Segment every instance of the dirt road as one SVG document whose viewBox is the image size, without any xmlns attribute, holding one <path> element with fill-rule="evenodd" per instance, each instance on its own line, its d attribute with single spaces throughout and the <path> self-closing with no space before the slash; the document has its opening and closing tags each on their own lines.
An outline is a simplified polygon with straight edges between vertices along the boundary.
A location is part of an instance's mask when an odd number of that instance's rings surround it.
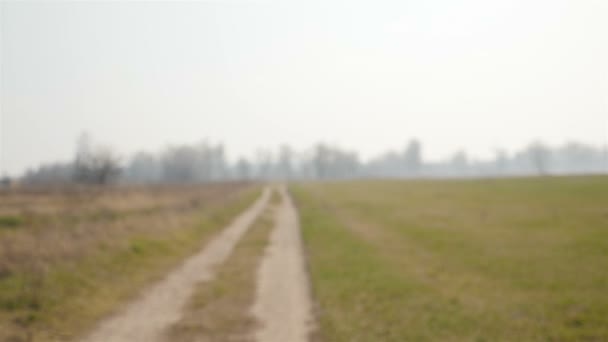
<svg viewBox="0 0 608 342">
<path fill-rule="evenodd" d="M 288 193 L 285 188 L 281 186 L 280 191 L 282 199 L 280 206 L 276 212 L 276 225 L 270 239 L 270 243 L 258 272 L 258 281 L 256 301 L 253 308 L 253 313 L 261 324 L 255 335 L 256 341 L 263 342 L 303 342 L 308 340 L 309 326 L 312 322 L 311 302 L 309 284 L 306 270 L 297 212 Z"/>
<path fill-rule="evenodd" d="M 143 293 L 143 295 L 127 305 L 122 311 L 102 322 L 83 342 L 149 342 L 162 341 L 165 329 L 180 318 L 183 307 L 191 295 L 196 284 L 202 281 L 207 281 L 213 279 L 216 267 L 224 261 L 230 254 L 234 246 L 266 206 L 269 198 L 269 189 L 265 189 L 262 195 L 252 206 L 239 216 L 200 252 L 186 261 L 177 269 L 171 272 L 166 278 Z"/>
</svg>

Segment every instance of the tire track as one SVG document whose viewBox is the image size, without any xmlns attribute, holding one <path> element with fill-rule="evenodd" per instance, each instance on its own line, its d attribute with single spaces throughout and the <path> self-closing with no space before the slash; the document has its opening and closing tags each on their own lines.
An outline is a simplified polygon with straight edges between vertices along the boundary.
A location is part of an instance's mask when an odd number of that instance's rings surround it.
<svg viewBox="0 0 608 342">
<path fill-rule="evenodd" d="M 275 227 L 270 238 L 270 243 L 258 271 L 257 290 L 256 301 L 253 308 L 253 314 L 261 324 L 260 328 L 255 332 L 255 340 L 261 342 L 301 342 L 308 341 L 309 329 L 312 319 L 312 302 L 310 296 L 310 290 L 303 252 L 298 215 L 289 195 L 283 185 L 280 189 L 282 201 L 280 206 L 276 212 Z"/>
<path fill-rule="evenodd" d="M 138 298 L 126 306 L 120 313 L 105 320 L 89 335 L 80 341 L 85 342 L 153 342 L 162 341 L 165 330 L 179 320 L 184 306 L 191 295 L 196 284 L 202 281 L 208 281 L 213 279 L 216 267 L 224 261 L 230 254 L 235 245 L 265 208 L 268 202 L 270 192 L 267 187 L 253 205 L 241 214 L 200 252 L 186 260 L 183 264 L 173 271 L 163 280 L 146 291 Z"/>
</svg>

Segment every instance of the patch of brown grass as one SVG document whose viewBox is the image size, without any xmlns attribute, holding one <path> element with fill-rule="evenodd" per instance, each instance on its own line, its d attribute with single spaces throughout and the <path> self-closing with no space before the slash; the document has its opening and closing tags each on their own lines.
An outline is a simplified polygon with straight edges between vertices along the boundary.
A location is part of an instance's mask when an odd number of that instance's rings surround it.
<svg viewBox="0 0 608 342">
<path fill-rule="evenodd" d="M 245 187 L 242 183 L 217 185 L 186 187 L 114 188 L 104 189 L 73 189 L 44 191 L 27 189 L 20 191 L 15 191 L 0 199 L 0 212 L 15 212 L 14 208 L 19 207 L 19 226 L 14 229 L 0 229 L 0 279 L 21 270 L 39 266 L 45 268 L 55 263 L 82 257 L 98 248 L 106 248 L 111 245 L 125 244 L 129 236 L 140 233 L 151 234 L 163 234 L 177 227 L 182 227 L 196 220 L 203 210 L 221 206 L 234 198 Z"/>
<path fill-rule="evenodd" d="M 0 212 L 13 212 L 18 206 L 23 221 L 17 228 L 0 231 L 0 341 L 53 341 L 70 339 L 85 329 L 102 315 L 106 314 L 152 280 L 158 278 L 182 259 L 199 248 L 201 242 L 205 241 L 218 231 L 235 215 L 251 202 L 256 195 L 245 183 L 189 187 L 113 188 L 104 190 L 94 189 L 35 191 L 31 190 L 15 191 L 0 200 Z"/>
</svg>

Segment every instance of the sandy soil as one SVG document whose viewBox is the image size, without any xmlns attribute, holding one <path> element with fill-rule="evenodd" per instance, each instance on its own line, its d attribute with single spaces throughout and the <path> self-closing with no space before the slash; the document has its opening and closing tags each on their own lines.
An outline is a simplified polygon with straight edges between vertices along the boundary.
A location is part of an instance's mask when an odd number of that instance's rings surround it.
<svg viewBox="0 0 608 342">
<path fill-rule="evenodd" d="M 284 187 L 280 187 L 282 201 L 276 212 L 276 225 L 270 238 L 270 242 L 258 272 L 256 301 L 253 308 L 253 313 L 261 324 L 255 335 L 256 341 L 265 342 L 293 342 L 308 341 L 309 327 L 312 322 L 312 308 L 308 278 L 306 270 L 297 212 L 290 197 Z"/>
<path fill-rule="evenodd" d="M 101 322 L 99 326 L 88 336 L 81 341 L 86 342 L 154 342 L 163 340 L 165 330 L 172 324 L 179 320 L 183 307 L 191 295 L 196 284 L 202 281 L 210 281 L 214 276 L 216 267 L 224 261 L 230 254 L 234 246 L 255 220 L 258 215 L 262 213 L 267 204 L 269 197 L 269 190 L 265 189 L 263 195 L 248 209 L 239 216 L 199 253 L 185 261 L 182 265 L 172 272 L 163 280 L 146 291 L 138 298 L 131 302 L 119 313 Z"/>
</svg>

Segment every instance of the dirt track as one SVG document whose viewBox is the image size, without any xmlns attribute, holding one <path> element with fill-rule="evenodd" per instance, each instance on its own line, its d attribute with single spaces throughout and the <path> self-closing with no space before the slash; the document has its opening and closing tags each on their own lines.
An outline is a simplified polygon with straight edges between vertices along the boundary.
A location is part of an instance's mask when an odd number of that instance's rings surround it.
<svg viewBox="0 0 608 342">
<path fill-rule="evenodd" d="M 255 335 L 256 341 L 263 342 L 303 342 L 308 340 L 309 326 L 312 321 L 311 304 L 309 284 L 306 270 L 297 212 L 290 197 L 284 187 L 280 188 L 282 200 L 280 206 L 276 212 L 276 225 L 270 239 L 270 244 L 267 248 L 266 254 L 260 266 L 258 273 L 257 297 L 253 309 L 253 313 L 261 324 Z"/>
<path fill-rule="evenodd" d="M 263 194 L 252 206 L 239 216 L 199 253 L 185 261 L 180 267 L 173 271 L 163 280 L 146 291 L 117 314 L 105 320 L 88 336 L 81 341 L 86 342 L 149 342 L 162 341 L 165 329 L 179 319 L 183 308 L 197 283 L 210 280 L 214 277 L 216 266 L 222 263 L 230 254 L 235 245 L 266 206 L 269 198 L 269 190 L 265 189 Z"/>
</svg>

